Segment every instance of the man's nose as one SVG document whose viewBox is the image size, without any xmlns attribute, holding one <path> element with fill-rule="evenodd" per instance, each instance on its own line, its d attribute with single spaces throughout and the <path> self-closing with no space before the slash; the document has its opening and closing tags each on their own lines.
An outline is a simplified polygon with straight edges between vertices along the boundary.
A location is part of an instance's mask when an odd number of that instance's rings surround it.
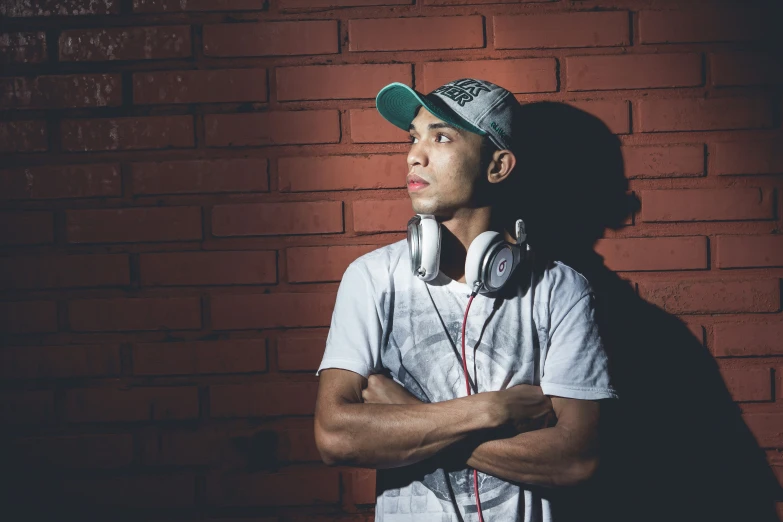
<svg viewBox="0 0 783 522">
<path fill-rule="evenodd" d="M 407 157 L 407 161 L 409 169 L 416 165 L 426 166 L 427 158 L 426 154 L 421 147 L 417 144 L 412 144 Z"/>
</svg>

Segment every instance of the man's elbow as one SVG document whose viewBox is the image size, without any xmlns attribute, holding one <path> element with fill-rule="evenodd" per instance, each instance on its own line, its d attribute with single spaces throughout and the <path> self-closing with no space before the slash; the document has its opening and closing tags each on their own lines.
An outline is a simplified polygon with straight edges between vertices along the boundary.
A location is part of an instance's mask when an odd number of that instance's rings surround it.
<svg viewBox="0 0 783 522">
<path fill-rule="evenodd" d="M 558 478 L 558 486 L 577 486 L 589 481 L 595 474 L 599 465 L 599 459 L 596 455 L 572 459 L 564 468 Z"/>
<path fill-rule="evenodd" d="M 351 444 L 349 442 L 349 437 L 342 436 L 341 434 L 316 428 L 315 433 L 315 439 L 316 447 L 320 455 L 323 462 L 328 466 L 350 465 L 355 459 L 353 455 Z"/>
</svg>

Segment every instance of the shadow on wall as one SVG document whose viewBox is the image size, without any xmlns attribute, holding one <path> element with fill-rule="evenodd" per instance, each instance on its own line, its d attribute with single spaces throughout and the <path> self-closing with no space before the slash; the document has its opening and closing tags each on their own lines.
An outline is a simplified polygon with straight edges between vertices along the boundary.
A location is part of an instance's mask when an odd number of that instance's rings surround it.
<svg viewBox="0 0 783 522">
<path fill-rule="evenodd" d="M 565 104 L 546 102 L 523 105 L 520 115 L 524 132 L 520 163 L 526 169 L 523 185 L 512 191 L 521 196 L 518 207 L 526 222 L 529 242 L 539 257 L 560 260 L 584 274 L 596 290 L 599 323 L 609 352 L 611 369 L 621 400 L 607 413 L 603 438 L 603 467 L 591 485 L 561 494 L 576 497 L 557 504 L 574 512 L 559 514 L 558 520 L 583 520 L 656 522 L 777 520 L 774 501 L 781 498 L 776 478 L 726 388 L 713 357 L 680 319 L 639 298 L 631 285 L 609 270 L 592 247 L 608 228 L 618 229 L 640 205 L 635 196 L 628 197 L 619 140 L 597 118 Z"/>
</svg>

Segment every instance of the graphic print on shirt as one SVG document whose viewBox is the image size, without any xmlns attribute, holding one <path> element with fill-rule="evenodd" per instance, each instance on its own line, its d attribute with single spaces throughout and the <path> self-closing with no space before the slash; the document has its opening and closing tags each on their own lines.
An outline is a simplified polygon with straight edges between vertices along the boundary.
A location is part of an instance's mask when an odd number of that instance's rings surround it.
<svg viewBox="0 0 783 522">
<path fill-rule="evenodd" d="M 417 281 L 413 285 L 423 287 L 414 293 L 398 290 L 395 295 L 392 332 L 382 350 L 382 363 L 403 386 L 421 400 L 428 402 L 441 402 L 465 395 L 465 379 L 461 361 L 461 339 L 464 308 L 468 298 L 442 287 L 424 287 L 428 283 Z M 508 331 L 498 327 L 499 307 L 502 301 L 486 298 L 472 303 L 467 327 L 466 354 L 472 384 L 476 385 L 474 369 L 478 374 L 478 391 L 502 389 L 511 383 L 536 382 L 532 370 L 519 374 L 520 367 L 534 368 L 534 353 L 518 354 L 519 347 L 526 345 L 517 338 L 511 338 Z M 453 512 L 453 505 L 462 506 L 466 513 L 476 513 L 472 470 L 466 469 L 448 472 L 439 469 L 416 479 L 407 492 L 397 488 L 385 491 L 384 497 L 394 497 L 394 502 L 384 502 L 384 513 L 415 512 L 416 508 L 431 512 L 432 508 L 422 496 L 427 490 L 441 503 L 444 512 Z M 495 517 L 507 508 L 510 513 L 517 513 L 519 488 L 494 476 L 479 473 L 479 492 L 484 512 L 496 507 Z M 523 365 L 524 359 L 531 364 Z"/>
</svg>

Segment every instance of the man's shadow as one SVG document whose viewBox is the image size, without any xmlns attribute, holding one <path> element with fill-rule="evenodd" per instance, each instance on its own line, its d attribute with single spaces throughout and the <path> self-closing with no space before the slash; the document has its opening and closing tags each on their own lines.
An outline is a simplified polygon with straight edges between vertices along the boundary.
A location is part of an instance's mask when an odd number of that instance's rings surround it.
<svg viewBox="0 0 783 522">
<path fill-rule="evenodd" d="M 632 285 L 607 268 L 593 247 L 606 230 L 621 228 L 639 207 L 639 199 L 629 195 L 619 140 L 595 117 L 564 103 L 545 102 L 524 104 L 518 114 L 521 131 L 519 186 L 503 192 L 513 198 L 526 222 L 529 243 L 539 258 L 560 260 L 586 276 L 596 292 L 597 317 L 610 359 L 610 368 L 620 399 L 608 407 L 602 423 L 602 467 L 593 482 L 579 489 L 551 494 L 571 496 L 567 501 L 555 503 L 564 510 L 557 518 L 578 521 L 692 522 L 698 520 L 722 522 L 777 520 L 774 503 L 781 498 L 778 483 L 728 391 L 712 356 L 681 320 L 638 297 Z"/>
</svg>

